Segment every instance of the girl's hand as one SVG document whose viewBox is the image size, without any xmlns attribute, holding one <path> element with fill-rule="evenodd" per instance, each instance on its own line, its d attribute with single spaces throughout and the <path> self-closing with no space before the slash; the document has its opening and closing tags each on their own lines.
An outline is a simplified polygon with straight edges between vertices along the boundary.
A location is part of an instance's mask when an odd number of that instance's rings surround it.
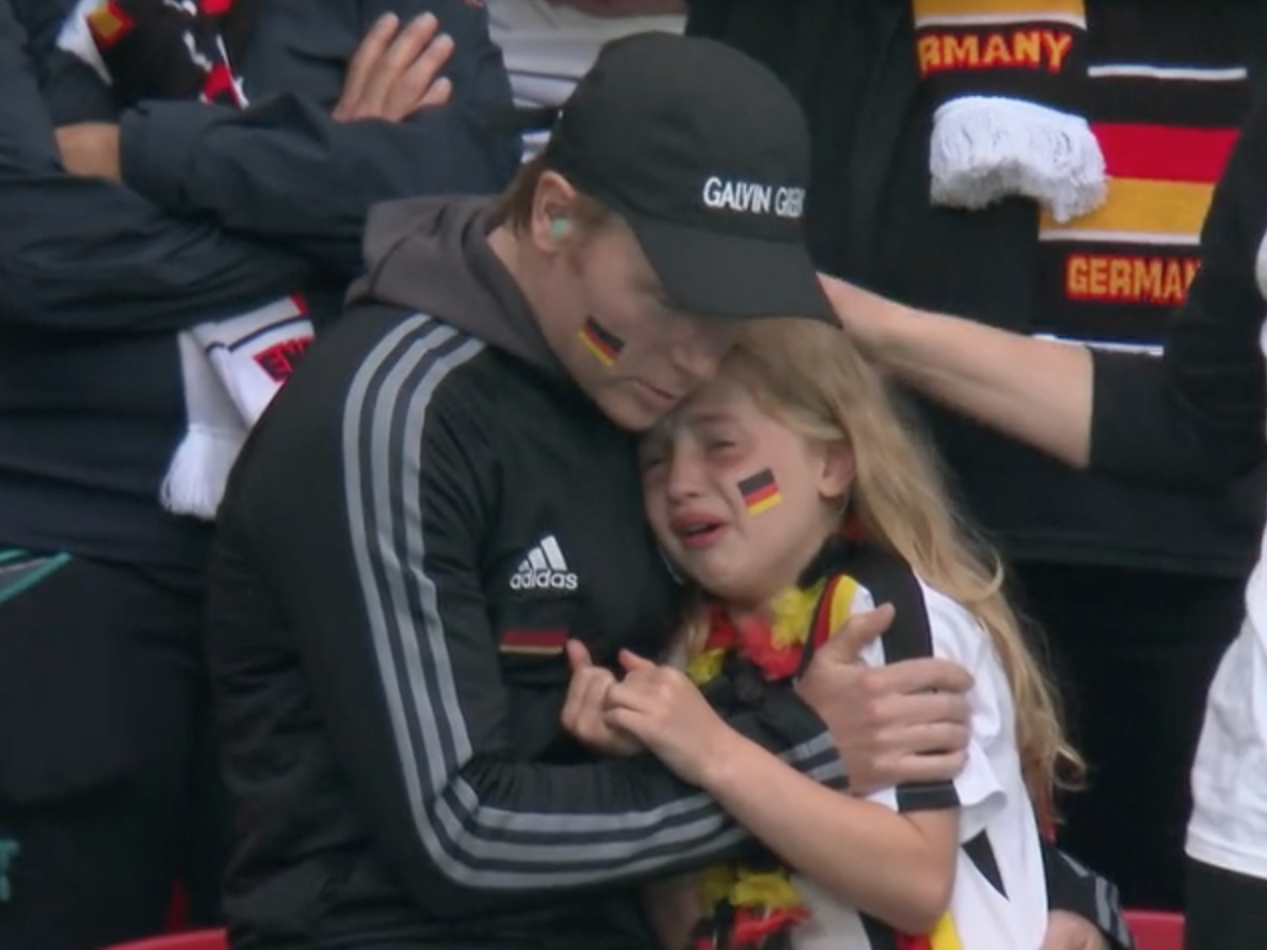
<svg viewBox="0 0 1267 950">
<path fill-rule="evenodd" d="M 604 754 L 615 756 L 630 756 L 643 751 L 643 746 L 633 736 L 611 727 L 604 719 L 605 701 L 609 691 L 617 682 L 614 675 L 607 669 L 595 665 L 586 647 L 579 641 L 571 640 L 565 646 L 572 674 L 561 716 L 562 726 L 582 743 Z"/>
<path fill-rule="evenodd" d="M 613 729 L 635 736 L 672 771 L 685 781 L 704 787 L 713 768 L 724 760 L 729 743 L 736 735 L 716 713 L 695 685 L 679 670 L 653 663 L 626 650 L 621 652 L 620 660 L 626 671 L 625 678 L 606 690 L 605 722 Z"/>
</svg>

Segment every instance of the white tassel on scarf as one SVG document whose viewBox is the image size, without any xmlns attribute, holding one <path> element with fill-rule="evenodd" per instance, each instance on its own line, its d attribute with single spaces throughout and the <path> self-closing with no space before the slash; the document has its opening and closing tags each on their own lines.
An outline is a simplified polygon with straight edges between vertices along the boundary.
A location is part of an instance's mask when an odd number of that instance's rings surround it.
<svg viewBox="0 0 1267 950">
<path fill-rule="evenodd" d="M 1089 124 L 1076 108 L 1087 19 L 1081 0 L 912 0 L 919 70 L 935 108 L 930 150 L 931 200 L 938 205 L 976 210 L 1008 197 L 1023 196 L 1037 200 L 1056 220 L 1066 221 L 1097 208 L 1106 198 L 1105 162 Z"/>
<path fill-rule="evenodd" d="M 213 520 L 230 473 L 250 431 L 287 378 L 314 335 L 299 298 L 287 298 L 238 317 L 201 325 L 178 334 L 188 422 L 186 432 L 171 462 L 161 489 L 161 501 L 171 512 Z"/>
</svg>

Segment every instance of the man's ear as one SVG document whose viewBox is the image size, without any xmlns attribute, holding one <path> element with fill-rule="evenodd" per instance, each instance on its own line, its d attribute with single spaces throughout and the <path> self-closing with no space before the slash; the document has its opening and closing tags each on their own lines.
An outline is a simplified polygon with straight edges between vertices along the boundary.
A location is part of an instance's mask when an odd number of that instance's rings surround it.
<svg viewBox="0 0 1267 950">
<path fill-rule="evenodd" d="M 546 171 L 541 174 L 534 197 L 530 231 L 534 245 L 543 253 L 550 254 L 557 253 L 572 231 L 570 224 L 570 211 L 578 193 L 564 177 L 553 171 Z"/>
</svg>

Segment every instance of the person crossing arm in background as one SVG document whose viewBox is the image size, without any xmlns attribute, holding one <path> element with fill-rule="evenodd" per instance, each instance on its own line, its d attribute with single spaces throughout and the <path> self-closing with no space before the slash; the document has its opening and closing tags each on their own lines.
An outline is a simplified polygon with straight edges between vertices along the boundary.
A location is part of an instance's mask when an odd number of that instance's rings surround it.
<svg viewBox="0 0 1267 950">
<path fill-rule="evenodd" d="M 248 109 L 244 111 L 192 101 L 144 101 L 124 110 L 115 120 L 63 128 L 75 174 L 113 177 L 173 215 L 213 217 L 225 229 L 285 244 L 349 280 L 361 271 L 361 235 L 369 207 L 378 202 L 413 194 L 492 193 L 505 184 L 515 167 L 514 143 L 489 122 L 490 115 L 510 104 L 510 91 L 500 52 L 489 37 L 487 9 L 461 0 L 369 0 L 349 9 L 342 22 L 306 15 L 293 0 L 266 0 L 255 15 L 251 41 L 238 62 Z M 76 71 L 64 66 L 57 74 L 68 84 Z M 437 65 L 442 73 L 432 89 Z"/>
<path fill-rule="evenodd" d="M 7 92 L 0 100 L 0 202 L 5 209 L 0 236 L 0 322 L 134 333 L 190 325 L 212 315 L 230 313 L 251 301 L 271 299 L 306 283 L 314 269 L 307 261 L 281 248 L 224 233 L 207 222 L 173 220 L 148 200 L 114 184 L 68 176 L 62 166 L 56 131 L 38 85 L 36 64 L 26 56 L 27 35 L 7 0 L 0 3 L 0 83 Z"/>
<path fill-rule="evenodd" d="M 216 492 L 199 490 L 200 519 L 172 501 L 176 473 L 193 474 L 200 490 L 230 467 L 247 419 L 229 405 L 230 428 L 197 411 L 226 402 L 213 354 L 240 353 L 217 338 L 211 350 L 193 340 L 193 331 L 259 315 L 286 337 L 258 345 L 240 361 L 274 393 L 303 354 L 312 329 L 337 315 L 348 281 L 361 270 L 360 231 L 371 202 L 428 189 L 498 190 L 514 169 L 514 143 L 470 119 L 467 96 L 509 103 L 504 73 L 473 5 L 265 0 L 210 5 L 118 0 L 109 7 L 133 17 L 142 55 L 122 40 L 101 56 L 122 68 L 100 72 L 58 39 L 103 5 L 62 0 L 0 0 L 0 420 L 0 778 L 0 840 L 6 844 L 5 900 L 0 900 L 0 945 L 8 950 L 96 948 L 151 935 L 161 929 L 176 877 L 184 881 L 194 925 L 218 922 L 226 819 L 219 807 L 202 646 L 202 582 Z M 204 101 L 216 65 L 227 66 L 263 118 Z M 216 15 L 229 11 L 237 61 L 190 56 Z M 186 200 L 206 186 L 237 215 L 228 226 Z M 204 125 L 222 121 L 244 133 L 219 152 L 200 138 Z M 231 454 L 184 453 L 209 435 Z M 183 64 L 196 83 L 168 85 L 166 68 Z M 130 179 L 129 142 L 137 143 L 143 181 Z M 447 29 L 461 45 L 437 39 Z"/>
</svg>

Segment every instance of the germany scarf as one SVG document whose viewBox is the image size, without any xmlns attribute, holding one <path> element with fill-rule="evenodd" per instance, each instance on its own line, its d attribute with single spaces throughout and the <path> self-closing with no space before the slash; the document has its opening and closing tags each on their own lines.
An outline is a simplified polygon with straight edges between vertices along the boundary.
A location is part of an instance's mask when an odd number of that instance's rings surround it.
<svg viewBox="0 0 1267 950">
<path fill-rule="evenodd" d="M 1026 196 L 1039 202 L 1056 220 L 1064 221 L 1098 207 L 1105 195 L 1105 168 L 1097 143 L 1084 117 L 1077 112 L 1077 89 L 1087 38 L 1087 23 L 1083 0 L 912 0 L 918 68 L 935 116 L 930 151 L 931 195 L 934 204 L 977 210 L 1008 196 Z"/>
<path fill-rule="evenodd" d="M 1215 186 L 1223 171 L 1250 106 L 1251 91 L 1233 18 L 1194 4 L 1158 4 L 1153 0 L 1101 0 L 1090 4 L 1085 73 L 1081 86 L 1081 110 L 1088 119 L 1105 159 L 1109 180 L 1105 203 L 1093 212 L 1063 222 L 1046 212 L 1041 219 L 1036 329 L 1048 335 L 1112 347 L 1158 351 L 1172 313 L 1184 303 L 1198 266 L 1201 233 Z"/>
</svg>

